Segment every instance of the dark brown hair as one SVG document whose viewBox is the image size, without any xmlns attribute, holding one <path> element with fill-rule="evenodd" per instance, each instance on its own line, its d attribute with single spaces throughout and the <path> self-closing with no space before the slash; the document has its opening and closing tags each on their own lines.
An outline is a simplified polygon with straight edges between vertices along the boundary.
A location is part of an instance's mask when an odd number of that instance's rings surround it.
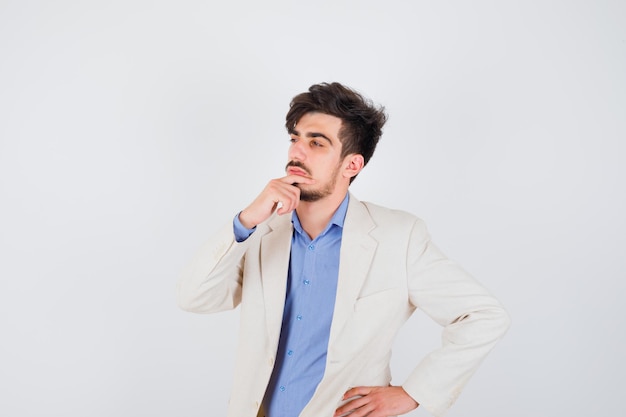
<svg viewBox="0 0 626 417">
<path fill-rule="evenodd" d="M 370 101 L 357 92 L 336 82 L 315 84 L 311 86 L 308 91 L 295 96 L 291 102 L 289 110 L 286 116 L 286 128 L 290 134 L 301 117 L 310 112 L 318 112 L 328 114 L 340 118 L 342 122 L 342 127 L 339 134 L 342 145 L 342 158 L 350 154 L 361 154 L 364 159 L 364 164 L 368 163 L 374 152 L 381 135 L 383 126 L 387 120 L 387 116 L 384 111 L 384 107 L 377 107 Z"/>
</svg>

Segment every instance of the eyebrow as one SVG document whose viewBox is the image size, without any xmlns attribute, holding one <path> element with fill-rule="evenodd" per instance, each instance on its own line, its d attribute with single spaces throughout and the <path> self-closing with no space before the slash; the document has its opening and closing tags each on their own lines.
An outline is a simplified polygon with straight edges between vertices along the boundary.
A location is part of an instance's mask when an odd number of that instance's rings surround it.
<svg viewBox="0 0 626 417">
<path fill-rule="evenodd" d="M 309 132 L 304 136 L 311 138 L 322 138 L 329 142 L 331 146 L 334 144 L 332 140 L 322 133 L 316 132 Z M 301 136 L 299 132 L 295 129 L 291 129 L 290 134 L 297 136 Z"/>
</svg>

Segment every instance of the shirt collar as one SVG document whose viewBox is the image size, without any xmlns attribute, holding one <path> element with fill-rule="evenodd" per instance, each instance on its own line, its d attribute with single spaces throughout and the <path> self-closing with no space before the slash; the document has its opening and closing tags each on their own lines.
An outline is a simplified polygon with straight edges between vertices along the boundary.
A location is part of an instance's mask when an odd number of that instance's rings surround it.
<svg viewBox="0 0 626 417">
<path fill-rule="evenodd" d="M 324 230 L 320 235 L 321 236 L 325 234 L 329 230 L 332 225 L 336 225 L 339 227 L 343 228 L 349 200 L 349 193 L 347 193 L 343 200 L 333 215 L 328 224 Z M 299 234 L 306 235 L 302 227 L 296 212 L 295 209 L 292 213 L 292 221 L 294 228 Z"/>
</svg>

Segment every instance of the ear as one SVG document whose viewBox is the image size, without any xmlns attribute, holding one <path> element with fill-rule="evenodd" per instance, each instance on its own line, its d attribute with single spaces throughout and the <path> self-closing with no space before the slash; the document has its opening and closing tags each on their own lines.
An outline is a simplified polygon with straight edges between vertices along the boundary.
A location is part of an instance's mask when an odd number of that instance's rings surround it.
<svg viewBox="0 0 626 417">
<path fill-rule="evenodd" d="M 343 176 L 349 179 L 354 177 L 363 169 L 364 165 L 364 157 L 360 154 L 350 154 L 345 157 L 343 166 L 344 166 L 343 172 Z"/>
</svg>

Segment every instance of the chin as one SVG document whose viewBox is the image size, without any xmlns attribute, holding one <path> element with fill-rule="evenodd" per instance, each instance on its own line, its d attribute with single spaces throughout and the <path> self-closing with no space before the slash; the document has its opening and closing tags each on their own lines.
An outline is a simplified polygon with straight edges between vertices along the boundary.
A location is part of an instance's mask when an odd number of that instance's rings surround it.
<svg viewBox="0 0 626 417">
<path fill-rule="evenodd" d="M 320 200 L 328 195 L 328 194 L 323 192 L 312 190 L 308 190 L 306 191 L 301 189 L 300 197 L 300 201 L 309 202 L 314 202 Z"/>
</svg>

